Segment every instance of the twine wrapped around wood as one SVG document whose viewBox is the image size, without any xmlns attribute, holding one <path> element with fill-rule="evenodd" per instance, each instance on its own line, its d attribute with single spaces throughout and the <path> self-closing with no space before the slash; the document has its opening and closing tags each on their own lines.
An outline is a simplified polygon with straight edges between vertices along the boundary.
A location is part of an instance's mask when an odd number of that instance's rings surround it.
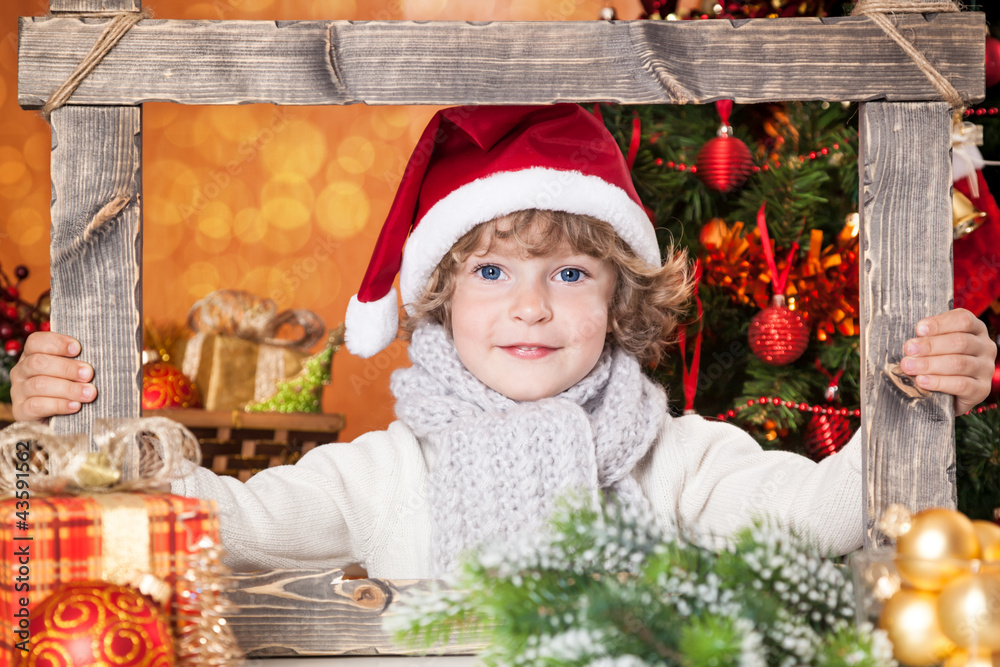
<svg viewBox="0 0 1000 667">
<path fill-rule="evenodd" d="M 52 254 L 50 262 L 52 267 L 57 267 L 71 258 L 77 257 L 88 247 L 93 244 L 96 237 L 107 229 L 106 224 L 118 216 L 132 200 L 130 196 L 124 195 L 116 195 L 98 211 L 84 228 L 82 233 L 67 246 L 56 251 Z"/>
<path fill-rule="evenodd" d="M 105 420 L 96 422 L 93 434 L 56 434 L 49 426 L 30 422 L 17 422 L 0 431 L 0 498 L 14 495 L 19 488 L 17 480 L 26 480 L 31 493 L 80 494 L 131 491 L 156 491 L 183 475 L 189 462 L 198 465 L 202 459 L 198 439 L 181 424 L 161 416 L 123 421 L 112 425 Z M 134 479 L 121 479 L 127 454 L 134 448 L 138 450 L 138 473 Z"/>
<path fill-rule="evenodd" d="M 152 15 L 148 8 L 138 12 L 87 14 L 79 14 L 80 18 L 102 17 L 111 15 L 115 17 L 105 27 L 95 44 L 71 74 L 50 97 L 41 110 L 42 116 L 48 121 L 53 111 L 64 105 L 79 86 L 114 47 L 138 22 Z M 62 13 L 59 18 L 71 16 Z"/>
<path fill-rule="evenodd" d="M 965 101 L 957 90 L 927 59 L 916 47 L 899 32 L 886 14 L 903 13 L 948 13 L 960 11 L 960 7 L 950 0 L 940 0 L 928 2 L 917 0 L 858 0 L 851 15 L 862 15 L 869 18 L 905 51 L 953 109 L 963 108 Z"/>
</svg>

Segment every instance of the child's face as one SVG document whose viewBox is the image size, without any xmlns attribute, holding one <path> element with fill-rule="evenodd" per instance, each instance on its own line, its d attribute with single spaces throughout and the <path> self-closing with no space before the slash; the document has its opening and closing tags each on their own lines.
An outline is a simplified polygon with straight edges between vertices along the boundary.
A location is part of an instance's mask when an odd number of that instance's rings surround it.
<svg viewBox="0 0 1000 667">
<path fill-rule="evenodd" d="M 563 241 L 549 257 L 528 257 L 511 241 L 495 240 L 489 252 L 482 250 L 472 254 L 459 268 L 452 303 L 452 331 L 458 355 L 467 369 L 484 384 L 513 400 L 528 401 L 554 396 L 574 385 L 590 372 L 601 355 L 608 329 L 608 310 L 615 286 L 614 270 L 608 262 L 590 256 L 577 254 Z"/>
</svg>

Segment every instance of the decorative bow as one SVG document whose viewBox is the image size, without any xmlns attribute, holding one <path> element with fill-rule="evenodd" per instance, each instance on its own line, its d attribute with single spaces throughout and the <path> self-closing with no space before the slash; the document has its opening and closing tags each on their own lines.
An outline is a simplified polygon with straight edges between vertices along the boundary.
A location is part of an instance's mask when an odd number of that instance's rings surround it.
<svg viewBox="0 0 1000 667">
<path fill-rule="evenodd" d="M 20 489 L 56 494 L 86 494 L 127 491 L 153 491 L 183 475 L 186 461 L 199 465 L 201 456 L 198 440 L 186 427 L 162 416 L 122 421 L 113 425 L 106 420 L 99 420 L 95 425 L 93 434 L 57 434 L 49 426 L 28 422 L 17 422 L 0 431 L 0 498 L 15 495 Z M 133 451 L 137 452 L 138 469 L 134 478 L 129 479 L 123 474 L 127 456 Z M 91 448 L 91 440 L 97 449 Z"/>
<path fill-rule="evenodd" d="M 208 295 L 194 304 L 188 312 L 188 327 L 196 333 L 232 336 L 264 344 L 308 350 L 326 335 L 325 323 L 315 312 L 305 309 L 291 309 L 279 312 L 274 301 L 261 298 L 249 292 L 234 290 L 219 290 Z M 285 325 L 299 326 L 302 330 L 298 338 L 277 338 L 278 331 Z"/>
</svg>

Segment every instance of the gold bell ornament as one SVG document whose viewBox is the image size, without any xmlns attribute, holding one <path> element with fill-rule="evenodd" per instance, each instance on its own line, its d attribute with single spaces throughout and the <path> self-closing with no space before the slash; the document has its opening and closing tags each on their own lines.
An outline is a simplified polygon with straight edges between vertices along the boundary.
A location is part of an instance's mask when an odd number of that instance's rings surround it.
<svg viewBox="0 0 1000 667">
<path fill-rule="evenodd" d="M 967 235 L 976 229 L 984 223 L 987 216 L 986 212 L 976 209 L 970 199 L 957 189 L 953 189 L 953 235 L 956 240 Z"/>
</svg>

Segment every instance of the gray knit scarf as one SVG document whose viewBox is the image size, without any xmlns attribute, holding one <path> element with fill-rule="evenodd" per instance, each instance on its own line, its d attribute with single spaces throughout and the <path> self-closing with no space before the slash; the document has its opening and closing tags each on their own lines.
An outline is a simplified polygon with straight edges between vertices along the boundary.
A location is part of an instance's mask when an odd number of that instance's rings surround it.
<svg viewBox="0 0 1000 667">
<path fill-rule="evenodd" d="M 408 349 L 413 366 L 394 372 L 391 383 L 398 418 L 410 428 L 424 447 L 433 450 L 428 489 L 433 522 L 432 559 L 439 576 L 455 568 L 461 551 L 540 526 L 548 516 L 556 500 L 571 490 L 583 489 L 596 499 L 600 490 L 612 492 L 621 502 L 648 504 L 631 472 L 656 440 L 666 416 L 666 393 L 644 375 L 636 358 L 621 349 L 606 348 L 594 369 L 581 381 L 556 397 L 517 403 L 484 385 L 461 364 L 450 336 L 441 325 L 424 324 L 414 332 Z"/>
</svg>

